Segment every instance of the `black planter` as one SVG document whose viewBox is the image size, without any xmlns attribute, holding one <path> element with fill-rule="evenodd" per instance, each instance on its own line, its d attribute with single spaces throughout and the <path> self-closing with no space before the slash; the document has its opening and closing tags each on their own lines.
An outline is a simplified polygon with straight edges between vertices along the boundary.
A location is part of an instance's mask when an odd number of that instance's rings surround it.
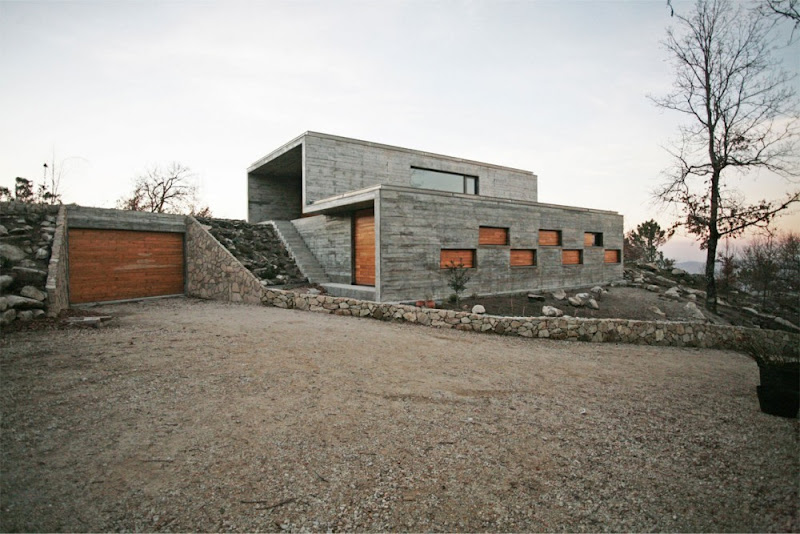
<svg viewBox="0 0 800 534">
<path fill-rule="evenodd" d="M 800 405 L 800 367 L 795 366 L 759 366 L 761 383 L 757 390 L 761 411 L 767 414 L 790 418 L 797 418 Z"/>
</svg>

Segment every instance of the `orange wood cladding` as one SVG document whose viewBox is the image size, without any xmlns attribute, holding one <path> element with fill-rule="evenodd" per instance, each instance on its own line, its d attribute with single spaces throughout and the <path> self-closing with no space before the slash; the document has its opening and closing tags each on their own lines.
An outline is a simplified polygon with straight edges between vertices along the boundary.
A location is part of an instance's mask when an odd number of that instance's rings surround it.
<svg viewBox="0 0 800 534">
<path fill-rule="evenodd" d="M 574 265 L 581 264 L 581 250 L 562 250 L 562 265 Z"/>
<path fill-rule="evenodd" d="M 560 231 L 548 230 L 539 230 L 539 245 L 544 246 L 557 246 L 561 245 L 561 236 Z"/>
<path fill-rule="evenodd" d="M 586 247 L 590 247 L 595 245 L 595 235 L 592 233 L 585 233 L 584 236 L 584 246 Z"/>
<path fill-rule="evenodd" d="M 535 265 L 535 251 L 528 249 L 515 249 L 511 250 L 510 257 L 510 262 L 511 266 L 531 266 Z"/>
<path fill-rule="evenodd" d="M 490 227 L 479 227 L 479 245 L 508 245 L 508 228 Z"/>
<path fill-rule="evenodd" d="M 604 263 L 620 263 L 620 250 L 604 250 Z"/>
<path fill-rule="evenodd" d="M 355 212 L 354 217 L 354 256 L 355 260 L 354 273 L 355 284 L 360 285 L 375 286 L 375 232 L 374 209 L 368 209 Z"/>
<path fill-rule="evenodd" d="M 184 262 L 183 235 L 178 233 L 126 231 L 116 230 L 70 229 L 68 233 L 69 278 L 69 294 L 71 303 L 97 302 L 184 293 Z"/>
<path fill-rule="evenodd" d="M 440 253 L 440 268 L 443 269 L 451 267 L 451 263 L 456 266 L 460 264 L 467 268 L 473 268 L 475 264 L 474 258 L 475 256 L 475 251 L 468 249 L 443 249 Z"/>
</svg>

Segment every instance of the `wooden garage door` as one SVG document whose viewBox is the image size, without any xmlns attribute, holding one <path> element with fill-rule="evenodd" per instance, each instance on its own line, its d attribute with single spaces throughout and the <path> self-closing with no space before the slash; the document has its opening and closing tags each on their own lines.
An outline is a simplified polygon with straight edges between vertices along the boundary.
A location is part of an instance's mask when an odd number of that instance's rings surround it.
<svg viewBox="0 0 800 534">
<path fill-rule="evenodd" d="M 98 302 L 184 293 L 184 267 L 183 234 L 177 233 L 83 229 L 70 229 L 68 234 L 69 254 L 69 294 L 71 303 Z"/>
<path fill-rule="evenodd" d="M 375 232 L 374 213 L 373 209 L 355 211 L 354 218 L 354 277 L 356 285 L 360 285 L 375 286 Z"/>
</svg>

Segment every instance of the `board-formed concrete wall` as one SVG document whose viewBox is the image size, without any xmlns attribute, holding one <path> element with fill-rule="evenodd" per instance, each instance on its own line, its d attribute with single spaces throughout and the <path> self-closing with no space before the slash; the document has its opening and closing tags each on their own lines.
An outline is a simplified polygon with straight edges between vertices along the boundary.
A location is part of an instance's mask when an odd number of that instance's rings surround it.
<svg viewBox="0 0 800 534">
<path fill-rule="evenodd" d="M 479 196 L 537 201 L 537 177 L 533 173 L 499 166 L 362 141 L 308 132 L 304 137 L 305 164 L 304 175 L 306 205 L 319 200 L 380 184 L 411 187 L 411 166 L 415 167 L 478 176 Z"/>
<path fill-rule="evenodd" d="M 352 280 L 352 219 L 350 215 L 338 216 L 319 215 L 305 218 L 297 219 L 292 222 L 302 237 L 307 246 L 325 271 L 331 282 L 346 284 L 350 284 Z"/>
<path fill-rule="evenodd" d="M 300 217 L 302 213 L 302 194 L 301 179 L 298 175 L 297 179 L 287 178 L 276 179 L 253 174 L 248 174 L 248 222 L 254 224 L 270 220 L 290 220 Z"/>
<path fill-rule="evenodd" d="M 68 228 L 81 228 L 115 230 L 124 230 L 185 233 L 185 216 L 173 214 L 130 211 L 80 206 L 73 204 L 67 206 Z"/>
<path fill-rule="evenodd" d="M 379 299 L 385 302 L 417 299 L 422 297 L 445 298 L 453 292 L 448 286 L 447 270 L 440 269 L 440 252 L 443 248 L 476 249 L 476 268 L 470 271 L 472 276 L 465 293 L 492 294 L 561 287 L 579 287 L 621 279 L 623 274 L 622 263 L 604 264 L 604 249 L 622 250 L 623 218 L 617 213 L 522 202 L 495 201 L 478 197 L 386 187 L 380 190 L 379 200 L 380 260 Z M 479 226 L 509 227 L 510 246 L 478 246 Z M 537 267 L 510 267 L 510 252 L 511 248 L 536 249 Z M 543 247 L 538 245 L 539 229 L 562 230 L 562 247 Z M 562 265 L 561 249 L 583 249 L 583 265 Z M 584 232 L 603 232 L 604 247 L 584 247 Z"/>
</svg>

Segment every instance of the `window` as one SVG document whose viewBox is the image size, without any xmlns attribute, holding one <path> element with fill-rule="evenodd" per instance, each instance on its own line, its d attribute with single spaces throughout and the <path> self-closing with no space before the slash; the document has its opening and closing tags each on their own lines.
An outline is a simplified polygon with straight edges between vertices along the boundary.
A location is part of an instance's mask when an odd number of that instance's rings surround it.
<svg viewBox="0 0 800 534">
<path fill-rule="evenodd" d="M 561 246 L 562 243 L 561 232 L 560 230 L 543 230 L 539 229 L 539 246 Z"/>
<path fill-rule="evenodd" d="M 606 249 L 604 252 L 604 263 L 621 263 L 621 251 L 617 249 Z"/>
<path fill-rule="evenodd" d="M 536 266 L 536 251 L 532 249 L 512 249 L 510 253 L 510 263 L 512 267 L 523 266 Z"/>
<path fill-rule="evenodd" d="M 508 228 L 482 226 L 479 229 L 479 245 L 509 245 Z"/>
<path fill-rule="evenodd" d="M 478 177 L 454 173 L 411 167 L 411 186 L 417 188 L 430 189 L 449 192 L 478 195 Z"/>
<path fill-rule="evenodd" d="M 596 232 L 586 232 L 584 235 L 584 246 L 586 247 L 599 246 L 603 246 L 603 234 Z"/>
<path fill-rule="evenodd" d="M 475 268 L 475 250 L 471 249 L 442 249 L 440 252 L 440 269 L 445 269 L 452 266 L 457 266 L 460 264 L 467 268 Z"/>
<path fill-rule="evenodd" d="M 572 250 L 566 249 L 562 251 L 562 265 L 577 265 L 583 263 L 582 250 Z"/>
</svg>

